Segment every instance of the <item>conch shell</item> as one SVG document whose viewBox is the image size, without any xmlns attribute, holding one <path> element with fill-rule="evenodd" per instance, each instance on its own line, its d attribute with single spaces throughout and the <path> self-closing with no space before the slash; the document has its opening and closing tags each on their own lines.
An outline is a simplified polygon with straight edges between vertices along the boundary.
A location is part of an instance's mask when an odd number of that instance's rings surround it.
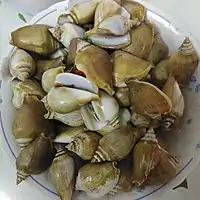
<svg viewBox="0 0 200 200">
<path fill-rule="evenodd" d="M 114 93 L 112 77 L 112 63 L 110 62 L 110 58 L 108 54 L 105 50 L 99 48 L 99 47 L 93 45 L 87 46 L 79 51 L 76 56 L 75 61 L 76 68 L 84 72 L 88 80 L 92 83 L 105 91 L 110 95 L 113 95 Z"/>
<path fill-rule="evenodd" d="M 99 143 L 99 140 L 102 138 L 97 133 L 93 132 L 84 132 L 75 136 L 75 137 L 71 143 L 66 146 L 66 148 L 70 151 L 74 152 L 75 153 L 79 156 L 84 160 L 91 160 L 96 150 Z"/>
<path fill-rule="evenodd" d="M 161 152 L 161 148 L 159 145 L 155 135 L 153 129 L 150 129 L 147 133 L 140 141 L 140 142 L 136 144 L 133 150 L 133 183 L 137 185 L 135 186 L 142 186 L 143 184 L 147 179 L 151 171 L 155 168 L 159 161 L 159 157 Z"/>
<path fill-rule="evenodd" d="M 130 13 L 131 19 L 132 20 L 134 21 L 134 25 L 137 26 L 138 26 L 145 20 L 146 14 L 146 8 L 141 4 L 135 1 L 131 0 L 123 0 L 122 2 L 122 6 Z"/>
<path fill-rule="evenodd" d="M 121 107 L 130 107 L 129 91 L 129 88 L 127 87 L 121 87 L 116 89 L 115 98 Z"/>
<path fill-rule="evenodd" d="M 119 106 L 117 102 L 114 97 L 111 96 L 102 91 L 99 91 L 99 93 L 100 101 L 94 101 L 89 104 L 86 105 L 79 110 L 81 110 L 81 114 L 83 118 L 85 124 L 88 129 L 88 130 L 100 132 L 103 135 L 107 134 L 111 131 L 119 127 L 120 123 L 119 118 Z"/>
<path fill-rule="evenodd" d="M 165 43 L 161 37 L 161 36 L 159 32 L 158 31 L 155 35 L 154 42 L 152 48 L 148 57 L 148 59 L 152 64 L 156 65 L 168 55 L 168 47 Z"/>
<path fill-rule="evenodd" d="M 162 125 L 165 130 L 171 130 L 173 126 L 182 116 L 184 112 L 185 105 L 184 100 L 184 98 L 180 89 L 178 82 L 171 76 L 169 76 L 168 80 L 165 85 L 162 91 L 171 99 L 172 105 L 172 111 L 168 115 L 164 116 L 164 120 Z"/>
<path fill-rule="evenodd" d="M 152 71 L 153 75 L 154 82 L 160 82 L 164 85 L 167 80 L 169 75 L 172 74 L 172 75 L 178 82 L 180 86 L 184 85 L 188 83 L 191 76 L 194 72 L 198 66 L 199 60 L 197 53 L 194 47 L 189 38 L 185 38 L 185 39 L 180 47 L 177 52 L 173 53 L 170 57 L 163 61 L 158 64 L 153 72 Z"/>
<path fill-rule="evenodd" d="M 13 95 L 12 102 L 15 108 L 18 109 L 22 107 L 25 97 L 25 96 L 30 95 L 36 96 L 39 100 L 43 98 L 46 94 L 45 93 L 42 89 L 39 83 L 33 79 L 27 79 L 23 82 L 20 81 L 16 79 L 12 81 L 12 87 Z"/>
<path fill-rule="evenodd" d="M 42 173 L 46 171 L 50 166 L 54 158 L 56 152 L 49 137 L 46 137 L 44 133 L 42 133 L 36 140 L 29 144 L 26 148 L 22 149 L 16 160 L 17 176 L 17 185 L 27 178 L 30 175 L 34 175 Z"/>
<path fill-rule="evenodd" d="M 56 156 L 54 159 L 49 171 L 50 175 L 50 178 L 58 193 L 62 200 L 71 200 L 75 183 L 75 164 L 73 158 L 68 155 L 64 150 L 58 150 Z"/>
<path fill-rule="evenodd" d="M 68 49 L 70 44 L 70 41 L 75 38 L 80 38 L 84 39 L 85 37 L 85 30 L 81 27 L 75 24 L 70 23 L 66 23 L 60 27 L 52 28 L 50 30 L 54 37 L 59 41 Z"/>
<path fill-rule="evenodd" d="M 19 49 L 17 49 L 11 56 L 10 61 L 10 65 L 9 67 L 11 75 L 15 78 L 17 78 L 22 81 L 24 81 L 34 75 L 36 68 L 36 67 L 35 63 L 33 59 L 26 51 Z"/>
<path fill-rule="evenodd" d="M 42 78 L 43 73 L 48 70 L 51 69 L 56 68 L 62 66 L 64 66 L 63 61 L 62 63 L 63 59 L 63 58 L 59 56 L 59 57 L 51 59 L 52 60 L 41 60 L 36 63 L 37 68 L 35 78 L 39 80 L 43 79 Z"/>
<path fill-rule="evenodd" d="M 123 51 L 115 51 L 112 55 L 113 68 L 114 82 L 115 87 L 126 87 L 125 81 L 124 80 L 131 77 L 136 79 L 139 80 L 140 80 L 146 77 L 152 67 L 152 66 L 149 62 L 136 57 L 137 56 L 133 56 L 133 55 Z"/>
<path fill-rule="evenodd" d="M 130 20 L 120 15 L 115 15 L 107 18 L 100 23 L 91 30 L 87 32 L 86 33 L 87 36 L 97 35 L 112 36 L 122 36 L 128 33 L 128 32 L 133 26 L 133 22 Z"/>
<path fill-rule="evenodd" d="M 69 8 L 70 12 L 68 16 L 68 21 L 72 23 L 81 24 L 87 24 L 93 21 L 94 16 L 95 12 L 97 6 L 100 1 L 101 0 L 85 0 L 81 1 L 76 1 L 71 3 L 70 1 L 69 4 Z"/>
<path fill-rule="evenodd" d="M 23 105 L 22 106 L 17 112 L 14 120 L 12 126 L 12 132 L 20 147 L 24 147 L 34 140 L 43 132 L 43 133 L 47 133 L 48 129 L 48 121 L 44 119 L 44 115 L 46 112 L 45 108 L 42 103 L 42 102 L 37 99 L 37 97 L 33 96 L 25 96 Z"/>
<path fill-rule="evenodd" d="M 128 126 L 117 129 L 105 136 L 99 141 L 99 145 L 91 161 L 92 163 L 106 161 L 120 161 L 130 153 L 133 147 L 136 143 L 144 134 L 144 129 L 135 129 L 130 125 L 128 125 Z"/>
<path fill-rule="evenodd" d="M 99 25 L 102 21 L 112 16 L 116 15 L 120 15 L 128 19 L 130 18 L 130 14 L 122 7 L 120 6 L 119 2 L 117 2 L 113 0 L 101 0 L 96 9 L 95 13 L 94 26 L 95 26 Z"/>
<path fill-rule="evenodd" d="M 154 28 L 152 24 L 148 21 L 146 21 L 139 26 L 131 30 L 131 34 L 130 32 L 131 38 L 131 44 L 123 49 L 125 51 L 138 57 L 142 59 L 147 59 L 152 48 L 154 41 Z"/>
<path fill-rule="evenodd" d="M 84 123 L 83 119 L 79 110 L 75 110 L 77 111 L 74 111 L 70 113 L 65 114 L 61 114 L 54 112 L 48 111 L 48 113 L 43 116 L 47 119 L 52 119 L 57 120 L 69 126 L 74 127 L 78 127 L 83 125 Z"/>
<path fill-rule="evenodd" d="M 60 67 L 50 69 L 46 71 L 43 73 L 41 82 L 43 90 L 47 93 L 49 92 L 54 85 L 55 80 L 57 75 L 61 73 L 65 73 L 64 72 L 65 67 L 63 66 L 58 66 Z"/>
<path fill-rule="evenodd" d="M 53 37 L 49 31 L 49 26 L 40 24 L 36 24 L 34 25 L 30 25 L 22 27 L 16 30 L 11 33 L 12 41 L 11 39 L 11 44 L 18 47 L 19 48 L 30 51 L 35 52 L 42 55 L 47 55 L 53 52 L 60 47 L 60 45 Z"/>
<path fill-rule="evenodd" d="M 98 163 L 88 164 L 84 166 L 79 170 L 78 175 L 76 181 L 76 189 L 83 191 L 85 191 L 88 196 L 92 198 L 98 198 L 102 197 L 107 194 L 115 187 L 119 180 L 120 170 L 116 168 L 116 163 L 114 162 L 104 162 L 102 163 Z"/>
<path fill-rule="evenodd" d="M 135 112 L 141 115 L 148 116 L 152 118 L 156 118 L 162 116 L 160 115 L 165 115 L 171 112 L 172 108 L 172 103 L 168 96 L 163 92 L 153 85 L 147 82 L 135 80 L 133 79 L 127 79 L 126 82 L 130 91 L 130 98 L 132 106 Z"/>
<path fill-rule="evenodd" d="M 58 131 L 58 135 L 54 141 L 56 143 L 65 143 L 63 144 L 71 143 L 77 135 L 78 135 L 84 132 L 85 130 L 85 126 L 74 127 L 70 127 L 65 125 L 59 125 L 61 126 L 57 127 Z"/>
<path fill-rule="evenodd" d="M 98 95 L 90 92 L 78 89 L 66 87 L 53 87 L 45 98 L 43 98 L 43 102 L 47 105 L 51 111 L 56 112 L 61 114 L 65 114 L 70 113 L 78 109 L 82 106 L 92 101 L 94 101 L 99 100 L 99 99 Z"/>
</svg>

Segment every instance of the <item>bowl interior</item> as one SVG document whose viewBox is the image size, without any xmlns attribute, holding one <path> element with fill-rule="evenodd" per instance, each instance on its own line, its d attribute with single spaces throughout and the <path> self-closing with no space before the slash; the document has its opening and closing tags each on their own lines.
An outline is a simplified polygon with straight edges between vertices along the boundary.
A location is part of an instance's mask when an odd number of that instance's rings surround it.
<svg viewBox="0 0 200 200">
<path fill-rule="evenodd" d="M 198 126 L 199 128 L 200 108 L 200 70 L 199 68 L 191 78 L 190 86 L 184 89 L 184 92 L 186 108 L 184 116 L 181 122 L 181 128 L 177 129 L 176 131 L 165 134 L 165 139 L 169 142 L 170 150 L 172 153 L 181 158 L 180 167 L 176 177 L 169 183 L 161 186 L 147 187 L 142 192 L 135 189 L 131 192 L 113 197 L 110 199 L 123 199 L 121 198 L 137 200 L 142 199 L 148 196 L 154 195 L 167 189 L 175 186 L 186 177 L 197 164 L 199 161 L 200 137 Z M 3 101 L 1 113 L 1 119 L 2 130 L 8 146 L 8 152 L 11 156 L 13 161 L 19 152 L 19 148 L 16 143 L 12 135 L 12 123 L 15 113 L 11 100 L 12 99 L 11 84 L 10 85 L 11 79 L 5 74 L 8 69 L 9 62 L 5 58 L 3 66 L 3 80 L 1 88 L 1 92 Z M 197 42 L 189 33 L 183 31 L 185 30 L 173 26 L 173 20 L 170 22 L 166 20 L 164 14 L 159 15 L 155 9 L 147 5 L 148 10 L 147 15 L 148 19 L 152 21 L 154 25 L 158 28 L 161 33 L 162 37 L 169 47 L 170 53 L 176 50 L 180 45 L 186 36 L 189 36 L 193 42 L 195 47 L 200 54 L 199 44 Z M 67 2 L 61 2 L 36 15 L 31 22 L 31 24 L 40 23 L 55 26 L 59 15 L 67 12 Z M 56 198 L 56 193 L 48 178 L 48 173 L 45 173 L 38 176 L 31 177 L 40 188 L 45 190 L 52 194 Z M 85 194 L 77 193 L 75 198 L 80 200 L 88 199 Z M 102 198 L 107 199 L 108 197 Z"/>
</svg>

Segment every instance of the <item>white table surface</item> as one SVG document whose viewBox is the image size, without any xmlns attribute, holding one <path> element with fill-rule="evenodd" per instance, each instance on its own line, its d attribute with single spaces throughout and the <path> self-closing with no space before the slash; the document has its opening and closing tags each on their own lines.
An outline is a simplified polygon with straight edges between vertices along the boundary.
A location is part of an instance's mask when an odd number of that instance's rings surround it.
<svg viewBox="0 0 200 200">
<path fill-rule="evenodd" d="M 49 197 L 45 192 L 41 192 L 38 188 L 31 186 L 30 182 L 24 182 L 21 186 L 16 186 L 14 177 L 16 172 L 14 163 L 13 163 L 8 159 L 6 154 L 3 149 L 5 143 L 0 133 L 0 200 L 55 200 Z M 185 27 L 187 27 L 188 31 L 192 33 L 195 37 L 200 39 L 199 33 L 200 33 L 199 13 L 199 8 L 200 2 L 197 0 L 169 0 L 165 1 L 159 0 L 145 0 L 153 5 L 157 8 L 163 10 L 167 13 L 172 16 L 175 14 L 180 22 L 184 23 Z M 11 47 L 8 44 L 10 31 L 18 27 L 24 23 L 18 17 L 18 13 L 23 13 L 27 21 L 33 16 L 25 15 L 23 9 L 20 10 L 16 8 L 8 3 L 1 3 L 0 8 L 0 60 L 5 56 Z M 174 190 L 169 191 L 165 194 L 156 198 L 152 198 L 155 200 L 157 199 L 168 200 L 170 199 L 175 200 L 189 200 L 187 199 L 195 200 L 199 199 L 200 193 L 199 184 L 200 186 L 200 166 L 187 178 L 188 184 L 188 189 L 181 188 Z"/>
</svg>

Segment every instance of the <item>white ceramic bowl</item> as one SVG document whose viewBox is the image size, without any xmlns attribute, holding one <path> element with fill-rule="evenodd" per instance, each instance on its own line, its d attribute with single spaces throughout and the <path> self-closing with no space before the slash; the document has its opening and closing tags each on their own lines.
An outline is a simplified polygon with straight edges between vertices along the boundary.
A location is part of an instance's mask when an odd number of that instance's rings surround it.
<svg viewBox="0 0 200 200">
<path fill-rule="evenodd" d="M 196 167 L 200 160 L 200 135 L 199 130 L 200 108 L 200 67 L 197 71 L 191 78 L 190 86 L 184 90 L 186 105 L 185 115 L 182 121 L 182 129 L 173 133 L 166 134 L 166 139 L 173 138 L 169 143 L 172 153 L 181 158 L 180 167 L 177 174 L 172 181 L 166 184 L 158 186 L 148 187 L 141 191 L 133 190 L 132 192 L 116 196 L 109 199 L 120 200 L 122 199 L 127 200 L 140 200 L 152 196 L 157 196 L 161 193 L 176 186 L 184 180 L 189 174 Z M 190 37 L 198 53 L 200 54 L 200 46 L 190 33 L 185 31 L 184 24 L 177 22 L 176 18 L 156 9 L 155 7 L 147 3 L 140 1 L 142 3 L 148 8 L 147 17 L 158 27 L 165 42 L 168 44 L 170 52 L 177 50 L 177 49 L 183 41 L 186 36 Z M 4 59 L 3 65 L 1 70 L 2 76 L 1 92 L 3 101 L 2 103 L 0 115 L 0 120 L 2 131 L 8 147 L 6 151 L 14 164 L 15 159 L 19 152 L 19 148 L 16 143 L 11 131 L 13 117 L 15 113 L 11 101 L 12 93 L 10 83 L 11 77 L 9 77 L 8 68 L 8 58 Z M 44 11 L 36 15 L 30 22 L 30 24 L 40 23 L 55 26 L 58 16 L 63 13 L 66 13 L 68 9 L 66 1 L 56 4 Z M 48 179 L 47 172 L 38 176 L 32 176 L 28 181 L 32 186 L 35 185 L 40 190 L 47 193 L 51 199 L 59 199 L 53 187 Z M 76 193 L 76 199 L 82 200 L 86 199 L 88 200 L 84 193 Z M 179 24 L 179 27 L 174 27 L 173 24 Z M 106 197 L 102 199 L 108 199 L 108 197 Z"/>
</svg>

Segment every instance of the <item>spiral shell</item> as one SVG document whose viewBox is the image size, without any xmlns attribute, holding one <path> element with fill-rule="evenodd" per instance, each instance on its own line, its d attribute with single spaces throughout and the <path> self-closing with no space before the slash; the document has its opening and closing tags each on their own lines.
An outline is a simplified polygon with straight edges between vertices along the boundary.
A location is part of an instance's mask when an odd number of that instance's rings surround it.
<svg viewBox="0 0 200 200">
<path fill-rule="evenodd" d="M 65 114 L 61 114 L 54 112 L 49 111 L 44 117 L 47 119 L 52 119 L 57 120 L 63 123 L 72 127 L 78 127 L 83 125 L 84 123 L 83 119 L 79 110 L 69 113 Z"/>
<path fill-rule="evenodd" d="M 91 160 L 99 143 L 99 141 L 101 138 L 102 137 L 93 132 L 86 132 L 79 134 L 76 136 L 75 137 L 71 143 L 66 146 L 66 148 L 70 151 L 74 152 L 75 153 L 79 156 L 84 160 Z"/>
<path fill-rule="evenodd" d="M 146 8 L 141 4 L 135 1 L 129 0 L 124 0 L 122 1 L 122 5 L 130 14 L 131 18 L 134 22 L 135 27 L 136 26 L 138 26 L 145 20 L 146 14 Z"/>
<path fill-rule="evenodd" d="M 116 163 L 114 162 L 105 162 L 103 163 L 98 163 L 88 164 L 84 166 L 79 170 L 78 175 L 76 181 L 76 189 L 83 191 L 85 191 L 88 196 L 94 198 L 98 198 L 102 197 L 110 192 L 116 185 L 119 180 L 120 170 L 116 168 Z"/>
<path fill-rule="evenodd" d="M 17 176 L 17 184 L 21 183 L 24 180 L 30 175 L 34 175 L 39 174 L 47 170 L 50 166 L 54 158 L 55 154 L 55 150 L 51 142 L 50 138 L 46 137 L 45 134 L 42 133 L 36 140 L 29 144 L 26 148 L 22 149 L 16 160 Z"/>
<path fill-rule="evenodd" d="M 163 92 L 153 85 L 147 82 L 135 80 L 130 78 L 126 80 L 126 84 L 128 85 L 130 92 L 130 97 L 132 106 L 135 112 L 139 114 L 144 116 L 148 116 L 152 118 L 156 118 L 161 116 L 163 114 L 167 114 L 171 112 L 172 108 L 172 103 L 168 96 Z"/>
<path fill-rule="evenodd" d="M 105 91 L 110 95 L 113 95 L 114 93 L 112 78 L 112 65 L 110 61 L 110 58 L 108 54 L 105 50 L 99 48 L 99 47 L 92 45 L 90 45 L 85 48 L 79 52 L 76 56 L 75 60 L 75 64 L 77 68 L 85 73 L 87 79 L 92 83 Z"/>
<path fill-rule="evenodd" d="M 74 127 L 70 127 L 65 125 L 60 125 L 56 128 L 58 129 L 58 134 L 55 140 L 54 139 L 54 143 L 66 143 L 64 144 L 71 143 L 73 141 L 76 136 L 84 132 L 85 130 L 85 126 Z"/>
<path fill-rule="evenodd" d="M 12 87 L 13 95 L 12 102 L 16 109 L 17 109 L 21 108 L 24 102 L 24 99 L 26 95 L 32 95 L 36 96 L 39 100 L 43 98 L 45 96 L 45 92 L 42 89 L 39 83 L 33 79 L 27 79 L 23 82 L 20 81 L 16 79 L 12 81 Z"/>
<path fill-rule="evenodd" d="M 59 150 L 56 155 L 51 166 L 49 170 L 50 178 L 58 193 L 62 200 L 71 200 L 75 183 L 75 163 L 72 157 L 71 157 L 63 150 Z"/>
<path fill-rule="evenodd" d="M 170 75 L 163 89 L 163 92 L 171 99 L 172 103 L 172 109 L 171 113 L 170 113 L 162 118 L 164 118 L 162 126 L 164 129 L 165 130 L 171 130 L 174 124 L 178 123 L 177 122 L 182 116 L 184 112 L 185 107 L 184 98 L 179 86 L 178 82 L 171 76 Z"/>
<path fill-rule="evenodd" d="M 112 55 L 113 68 L 114 82 L 115 87 L 126 87 L 125 81 L 123 81 L 127 78 L 132 77 L 138 80 L 140 80 L 146 77 L 148 74 L 151 68 L 153 67 L 149 62 L 136 57 L 126 52 L 122 51 L 115 51 Z"/>
<path fill-rule="evenodd" d="M 121 160 L 130 153 L 133 147 L 136 143 L 139 138 L 144 134 L 143 131 L 145 130 L 141 129 L 135 129 L 130 125 L 129 125 L 125 127 L 122 127 L 113 131 L 107 135 L 102 138 L 99 142 L 99 144 L 91 162 L 93 163 L 97 162 L 108 161 L 119 161 Z"/>
<path fill-rule="evenodd" d="M 11 56 L 10 63 L 10 67 L 9 65 L 11 75 L 15 78 L 18 78 L 19 80 L 24 81 L 30 77 L 35 73 L 36 67 L 35 63 L 33 59 L 26 51 L 19 49 L 17 49 Z"/>
<path fill-rule="evenodd" d="M 156 65 L 168 55 L 168 47 L 165 43 L 161 37 L 161 36 L 159 32 L 158 31 L 155 35 L 154 42 L 151 50 L 149 56 L 148 54 L 148 59 L 152 64 Z"/>
<path fill-rule="evenodd" d="M 25 96 L 23 105 L 22 106 L 17 112 L 12 125 L 12 132 L 20 147 L 24 147 L 28 145 L 31 141 L 35 140 L 42 132 L 47 134 L 48 128 L 48 121 L 44 119 L 44 115 L 46 111 L 42 103 L 34 96 Z"/>
<path fill-rule="evenodd" d="M 70 12 L 67 17 L 68 22 L 79 24 L 85 24 L 90 23 L 93 19 L 95 12 L 97 6 L 99 2 L 99 0 L 83 0 L 85 1 L 80 1 L 72 2 L 74 3 L 69 2 L 70 8 L 69 6 Z"/>
<path fill-rule="evenodd" d="M 153 45 L 154 41 L 154 28 L 152 24 L 148 21 L 146 21 L 136 28 L 131 30 L 131 34 L 130 32 L 131 38 L 131 44 L 123 49 L 125 51 L 138 57 L 142 59 L 147 59 Z"/>
<path fill-rule="evenodd" d="M 55 80 L 57 75 L 64 72 L 65 67 L 63 66 L 59 66 L 61 67 L 53 68 L 48 70 L 43 73 L 41 82 L 43 90 L 47 93 L 49 92 L 54 85 Z"/>
<path fill-rule="evenodd" d="M 59 49 L 60 45 L 57 40 L 55 40 L 49 31 L 49 26 L 41 24 L 33 24 L 35 25 L 30 25 L 24 26 L 16 30 L 11 33 L 12 40 L 11 41 L 12 45 L 25 50 L 35 52 L 41 55 L 47 55 L 53 52 L 58 49 Z"/>
</svg>

